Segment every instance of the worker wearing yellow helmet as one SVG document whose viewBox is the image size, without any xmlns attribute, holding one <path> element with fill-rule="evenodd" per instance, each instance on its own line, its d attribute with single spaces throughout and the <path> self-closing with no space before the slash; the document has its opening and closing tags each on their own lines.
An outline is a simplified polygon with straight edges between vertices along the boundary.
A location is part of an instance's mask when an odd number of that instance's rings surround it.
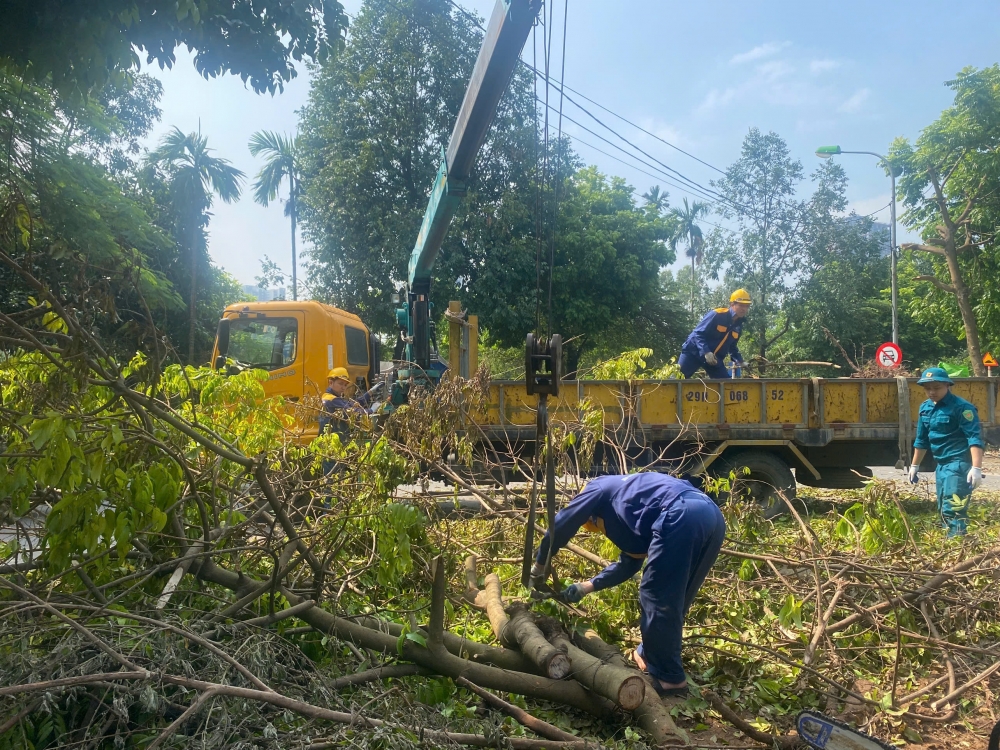
<svg viewBox="0 0 1000 750">
<path fill-rule="evenodd" d="M 679 360 L 679 365 L 684 378 L 690 378 L 699 368 L 703 368 L 709 377 L 722 379 L 732 377 L 723 362 L 727 355 L 735 366 L 742 365 L 743 358 L 738 348 L 738 341 L 742 333 L 742 327 L 752 301 L 747 290 L 740 288 L 731 294 L 729 307 L 716 308 L 708 312 L 688 337 L 683 346 Z"/>
<path fill-rule="evenodd" d="M 319 424 L 321 434 L 330 431 L 339 433 L 343 441 L 347 440 L 347 422 L 343 417 L 350 412 L 361 413 L 367 413 L 369 404 L 377 391 L 376 387 L 356 399 L 347 396 L 347 392 L 351 385 L 350 375 L 347 369 L 343 367 L 335 367 L 328 372 L 328 386 L 322 397 L 323 413 L 320 417 Z"/>
</svg>

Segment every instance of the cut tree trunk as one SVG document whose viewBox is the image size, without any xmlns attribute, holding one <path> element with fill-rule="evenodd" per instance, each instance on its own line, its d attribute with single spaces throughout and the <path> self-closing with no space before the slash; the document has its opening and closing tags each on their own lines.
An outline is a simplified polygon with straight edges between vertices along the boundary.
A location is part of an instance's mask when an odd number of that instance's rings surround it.
<svg viewBox="0 0 1000 750">
<path fill-rule="evenodd" d="M 679 738 L 683 741 L 687 741 L 686 733 L 675 725 L 668 710 L 656 692 L 648 675 L 643 675 L 647 688 L 641 705 L 634 709 L 633 713 L 640 727 L 653 738 L 655 745 L 659 747 L 668 746 Z M 589 655 L 607 663 L 626 669 L 631 668 L 624 656 L 618 648 L 602 640 L 594 630 L 588 629 L 574 636 L 575 643 Z"/>
<path fill-rule="evenodd" d="M 481 591 L 476 588 L 475 558 L 467 558 L 465 566 L 466 574 L 465 599 L 486 612 L 494 633 L 501 645 L 512 649 L 516 648 L 544 674 L 553 679 L 563 679 L 571 673 L 572 665 L 564 650 L 554 647 L 536 626 L 530 614 L 523 605 L 513 605 L 508 612 L 504 609 L 500 579 L 496 574 L 487 574 L 484 584 L 485 588 Z"/>
<path fill-rule="evenodd" d="M 605 697 L 626 710 L 633 711 L 643 703 L 647 686 L 641 674 L 637 670 L 624 668 L 592 656 L 574 645 L 562 628 L 560 623 L 552 618 L 540 618 L 538 622 L 552 644 L 567 651 L 573 663 L 573 678 L 595 692 Z"/>
</svg>

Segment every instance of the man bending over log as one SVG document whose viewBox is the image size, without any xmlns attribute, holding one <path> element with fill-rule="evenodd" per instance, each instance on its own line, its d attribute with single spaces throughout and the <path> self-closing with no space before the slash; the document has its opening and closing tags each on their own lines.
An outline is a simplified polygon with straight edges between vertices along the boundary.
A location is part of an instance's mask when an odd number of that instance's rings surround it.
<svg viewBox="0 0 1000 750">
<path fill-rule="evenodd" d="M 554 535 L 552 555 L 567 544 L 581 528 L 602 533 L 621 550 L 620 558 L 591 580 L 572 584 L 559 597 L 565 601 L 575 603 L 591 592 L 615 586 L 633 577 L 647 560 L 639 589 L 642 642 L 635 654 L 637 665 L 652 676 L 654 684 L 660 696 L 686 696 L 688 688 L 681 660 L 683 619 L 718 555 L 725 535 L 725 519 L 714 501 L 689 482 L 658 473 L 641 473 L 628 475 L 610 475 L 593 479 L 555 518 L 554 529 L 544 534 L 532 570 L 532 587 L 540 583 L 549 549 L 550 535 Z"/>
</svg>

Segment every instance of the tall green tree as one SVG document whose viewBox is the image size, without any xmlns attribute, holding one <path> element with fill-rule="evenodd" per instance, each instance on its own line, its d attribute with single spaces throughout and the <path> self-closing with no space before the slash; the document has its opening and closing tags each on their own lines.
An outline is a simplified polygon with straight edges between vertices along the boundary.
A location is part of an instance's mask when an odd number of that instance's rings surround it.
<svg viewBox="0 0 1000 750">
<path fill-rule="evenodd" d="M 169 67 L 175 62 L 174 49 L 182 44 L 196 51 L 195 66 L 207 79 L 229 72 L 238 75 L 257 92 L 273 92 L 296 75 L 295 63 L 305 60 L 321 61 L 340 46 L 348 18 L 338 0 L 257 0 L 253 2 L 220 0 L 7 0 L 3 7 L 3 21 L 0 25 L 0 66 L 11 66 L 13 72 L 39 82 L 49 80 L 64 94 L 79 95 L 102 89 L 108 83 L 119 85 L 140 66 L 139 50 L 146 54 L 147 62 Z"/>
<path fill-rule="evenodd" d="M 0 166 L 0 312 L 32 318 L 26 310 L 50 294 L 74 312 L 88 329 L 98 334 L 108 352 L 132 354 L 139 348 L 157 349 L 159 319 L 183 311 L 183 303 L 153 259 L 170 247 L 170 237 L 158 228 L 126 182 L 115 178 L 107 157 L 113 153 L 130 153 L 137 138 L 142 136 L 144 118 L 130 119 L 124 110 L 114 112 L 96 99 L 85 106 L 62 99 L 50 88 L 0 70 L 0 132 L 4 133 Z M 105 93 L 104 99 L 124 100 L 133 95 L 123 90 Z M 18 348 L 16 340 L 8 337 L 0 346 L 7 351 Z M 157 319 L 152 326 L 145 310 L 151 310 Z M 155 95 L 142 104 L 155 108 Z"/>
<path fill-rule="evenodd" d="M 299 207 L 303 233 L 312 246 L 307 263 L 310 288 L 316 296 L 358 313 L 376 330 L 392 334 L 397 327 L 389 296 L 407 277 L 407 264 L 422 220 L 430 188 L 462 102 L 480 45 L 481 31 L 446 0 L 369 0 L 362 5 L 344 51 L 319 69 L 300 123 L 298 144 L 302 171 L 302 192 Z M 534 307 L 509 298 L 509 288 L 535 288 L 534 187 L 536 141 L 530 76 L 519 69 L 499 107 L 462 201 L 435 264 L 431 298 L 437 312 L 445 309 L 449 299 L 461 299 L 499 337 L 501 329 L 527 331 L 534 321 Z M 569 158 L 563 173 L 573 172 Z"/>
<path fill-rule="evenodd" d="M 669 208 L 669 193 L 661 188 L 659 185 L 654 185 L 641 196 L 644 200 L 644 206 L 649 210 L 658 215 Z"/>
<path fill-rule="evenodd" d="M 659 281 L 659 269 L 673 262 L 675 255 L 668 243 L 674 225 L 669 218 L 651 213 L 636 205 L 634 189 L 621 178 L 605 176 L 592 166 L 578 170 L 559 193 L 566 197 L 561 202 L 554 245 L 552 330 L 561 333 L 564 339 L 564 371 L 575 372 L 583 355 L 595 349 L 613 355 L 642 344 L 660 353 L 679 343 L 681 328 L 677 324 L 676 309 L 664 299 Z"/>
<path fill-rule="evenodd" d="M 723 266 L 728 285 L 747 287 L 754 300 L 746 325 L 762 365 L 766 362 L 768 349 L 789 332 L 790 322 L 775 330 L 770 329 L 776 323 L 783 304 L 790 294 L 807 255 L 802 230 L 808 213 L 805 202 L 795 197 L 797 186 L 804 174 L 801 162 L 791 159 L 786 142 L 774 132 L 765 134 L 753 127 L 744 139 L 740 158 L 728 168 L 722 178 L 712 183 L 722 196 L 718 205 L 718 212 L 737 223 L 736 231 L 716 229 L 710 237 L 712 262 L 716 274 Z"/>
<path fill-rule="evenodd" d="M 916 279 L 930 283 L 936 291 L 952 297 L 961 317 L 969 357 L 976 376 L 987 375 L 982 362 L 981 318 L 1000 322 L 1000 294 L 995 283 L 1000 254 L 996 234 L 1000 219 L 1000 64 L 982 70 L 966 68 L 947 84 L 955 93 L 954 103 L 933 123 L 926 127 L 913 145 L 901 138 L 892 144 L 889 160 L 904 172 L 898 186 L 907 209 L 903 218 L 908 225 L 921 231 L 923 242 L 903 246 L 930 255 L 934 271 Z M 994 329 L 994 336 L 1000 337 L 1000 329 Z"/>
<path fill-rule="evenodd" d="M 677 242 L 682 242 L 686 245 L 685 254 L 691 260 L 691 280 L 690 307 L 692 316 L 695 316 L 695 300 L 698 287 L 696 266 L 701 264 L 704 254 L 704 241 L 703 232 L 697 221 L 708 213 L 710 209 L 708 204 L 697 201 L 693 201 L 690 205 L 686 196 L 683 200 L 683 208 L 675 207 L 670 210 L 676 221 L 676 228 L 670 240 L 675 247 Z"/>
<path fill-rule="evenodd" d="M 179 234 L 187 245 L 190 266 L 189 295 L 188 362 L 194 364 L 196 356 L 196 334 L 198 313 L 198 266 L 207 260 L 207 237 L 206 230 L 209 220 L 209 211 L 216 195 L 225 202 L 229 203 L 239 199 L 244 174 L 226 159 L 213 156 L 205 137 L 198 133 L 185 134 L 176 126 L 162 138 L 160 146 L 149 154 L 149 161 L 165 168 L 169 176 L 170 197 L 180 217 Z"/>
<path fill-rule="evenodd" d="M 285 215 L 290 218 L 291 230 L 291 258 L 292 262 L 291 279 L 293 300 L 297 300 L 297 272 L 296 241 L 297 203 L 300 185 L 300 179 L 295 138 L 268 131 L 258 131 L 252 135 L 249 144 L 250 153 L 255 157 L 264 154 L 266 163 L 258 173 L 253 186 L 255 202 L 265 207 L 278 196 L 281 183 L 288 179 L 289 196 L 285 208 Z"/>
</svg>

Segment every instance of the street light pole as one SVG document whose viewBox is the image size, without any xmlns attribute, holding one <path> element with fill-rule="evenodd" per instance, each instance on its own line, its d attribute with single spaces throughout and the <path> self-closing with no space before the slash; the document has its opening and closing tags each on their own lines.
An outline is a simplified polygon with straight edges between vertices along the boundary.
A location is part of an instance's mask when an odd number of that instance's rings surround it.
<svg viewBox="0 0 1000 750">
<path fill-rule="evenodd" d="M 891 180 L 890 221 L 890 260 L 891 292 L 892 342 L 898 345 L 899 341 L 898 320 L 898 286 L 897 263 L 896 224 L 896 195 L 895 174 L 893 169 L 886 158 L 878 153 L 865 151 L 849 151 L 843 150 L 838 146 L 828 146 L 818 148 L 815 153 L 819 158 L 829 158 L 836 155 L 847 154 L 861 154 L 874 156 L 882 162 L 888 171 Z"/>
</svg>

